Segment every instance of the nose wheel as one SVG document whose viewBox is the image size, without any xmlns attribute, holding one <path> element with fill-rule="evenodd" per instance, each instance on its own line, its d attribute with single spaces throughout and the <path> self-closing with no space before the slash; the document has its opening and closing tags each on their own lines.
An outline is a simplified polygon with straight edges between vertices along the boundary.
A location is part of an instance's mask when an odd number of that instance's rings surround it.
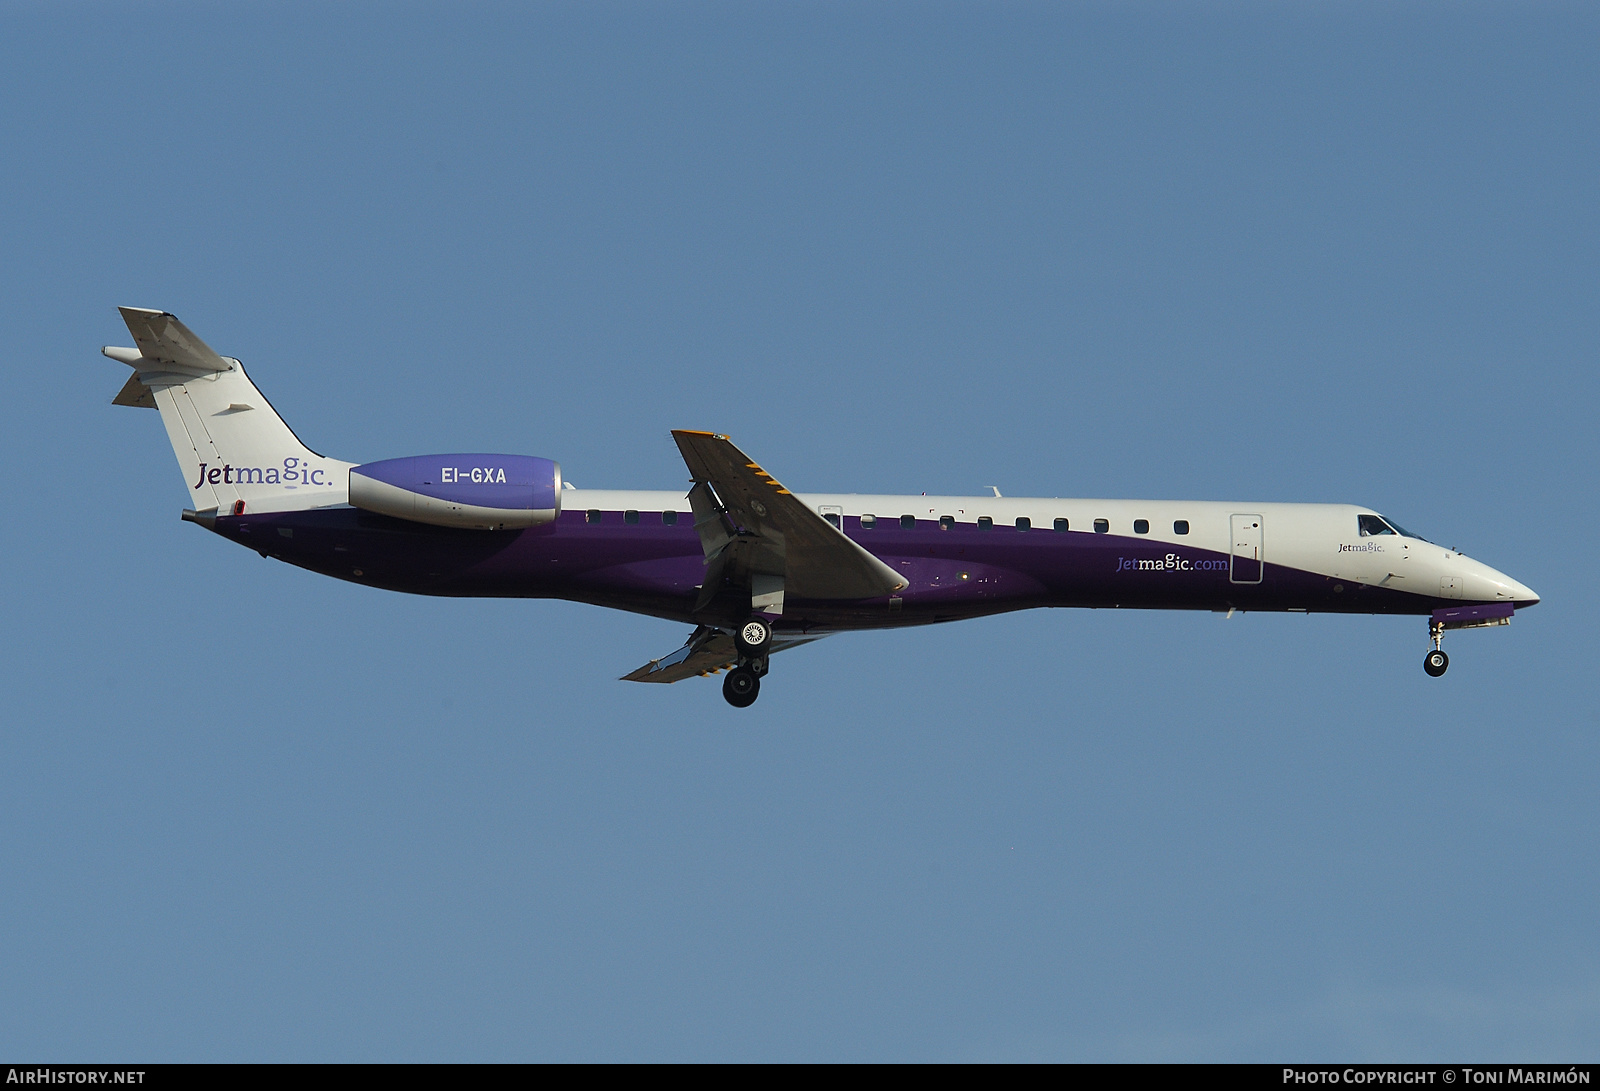
<svg viewBox="0 0 1600 1091">
<path fill-rule="evenodd" d="M 1443 623 L 1436 621 L 1430 621 L 1430 636 L 1435 647 L 1425 656 L 1424 665 L 1424 670 L 1430 677 L 1442 677 L 1448 669 L 1449 661 L 1447 654 L 1442 651 L 1442 639 L 1444 632 Z"/>
</svg>

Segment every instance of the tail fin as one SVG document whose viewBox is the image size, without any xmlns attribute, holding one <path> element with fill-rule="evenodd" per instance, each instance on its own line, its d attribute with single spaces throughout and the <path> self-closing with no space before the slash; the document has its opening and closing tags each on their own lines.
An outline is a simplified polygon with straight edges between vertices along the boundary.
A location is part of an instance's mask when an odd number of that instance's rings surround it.
<svg viewBox="0 0 1600 1091">
<path fill-rule="evenodd" d="M 296 510 L 347 503 L 349 463 L 322 457 L 304 446 L 255 387 L 237 359 L 219 356 L 170 313 L 122 306 L 120 310 L 138 349 L 107 347 L 102 353 L 135 369 L 113 404 L 158 408 L 197 510 L 225 513 Z"/>
</svg>

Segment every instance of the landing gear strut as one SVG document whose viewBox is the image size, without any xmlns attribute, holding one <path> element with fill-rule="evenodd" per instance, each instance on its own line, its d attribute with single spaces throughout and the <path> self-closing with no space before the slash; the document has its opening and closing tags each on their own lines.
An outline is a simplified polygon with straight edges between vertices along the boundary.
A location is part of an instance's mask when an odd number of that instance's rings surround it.
<svg viewBox="0 0 1600 1091">
<path fill-rule="evenodd" d="M 761 677 L 766 674 L 773 628 L 765 619 L 757 617 L 749 620 L 734 632 L 734 642 L 739 654 L 737 664 L 724 679 L 723 694 L 728 703 L 737 708 L 745 708 L 754 703 L 759 694 Z"/>
<path fill-rule="evenodd" d="M 1442 622 L 1435 620 L 1430 622 L 1430 636 L 1435 647 L 1425 656 L 1424 669 L 1430 677 L 1439 677 L 1444 675 L 1448 667 L 1449 661 L 1448 656 L 1442 650 L 1442 639 L 1444 632 L 1444 627 Z"/>
</svg>

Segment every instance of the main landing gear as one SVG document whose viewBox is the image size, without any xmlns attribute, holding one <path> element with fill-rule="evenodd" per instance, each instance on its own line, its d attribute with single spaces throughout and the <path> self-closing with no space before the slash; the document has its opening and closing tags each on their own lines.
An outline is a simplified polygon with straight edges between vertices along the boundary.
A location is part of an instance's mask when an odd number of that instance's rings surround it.
<svg viewBox="0 0 1600 1091">
<path fill-rule="evenodd" d="M 723 694 L 728 703 L 737 708 L 746 708 L 753 704 L 759 695 L 761 677 L 767 673 L 772 631 L 770 623 L 757 616 L 744 623 L 733 633 L 738 656 L 737 662 L 724 679 Z"/>
<path fill-rule="evenodd" d="M 1424 670 L 1431 677 L 1442 677 L 1448 668 L 1449 658 L 1442 650 L 1442 639 L 1444 632 L 1444 627 L 1442 622 L 1435 620 L 1430 622 L 1430 636 L 1435 647 L 1425 656 Z"/>
<path fill-rule="evenodd" d="M 759 695 L 760 685 L 759 676 L 748 666 L 742 664 L 733 668 L 725 677 L 723 685 L 723 695 L 729 704 L 737 708 L 745 708 L 753 704 Z"/>
</svg>

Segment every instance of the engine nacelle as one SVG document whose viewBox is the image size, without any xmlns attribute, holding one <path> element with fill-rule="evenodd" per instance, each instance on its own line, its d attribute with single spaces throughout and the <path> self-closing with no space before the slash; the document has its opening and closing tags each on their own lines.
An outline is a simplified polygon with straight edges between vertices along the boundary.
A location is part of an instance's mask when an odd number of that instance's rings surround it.
<svg viewBox="0 0 1600 1091">
<path fill-rule="evenodd" d="M 349 501 L 354 507 L 407 520 L 448 527 L 489 530 L 528 527 L 551 522 L 559 514 L 562 485 L 560 465 L 552 460 L 527 456 L 491 454 L 447 454 L 390 459 L 354 467 L 349 474 Z"/>
</svg>

